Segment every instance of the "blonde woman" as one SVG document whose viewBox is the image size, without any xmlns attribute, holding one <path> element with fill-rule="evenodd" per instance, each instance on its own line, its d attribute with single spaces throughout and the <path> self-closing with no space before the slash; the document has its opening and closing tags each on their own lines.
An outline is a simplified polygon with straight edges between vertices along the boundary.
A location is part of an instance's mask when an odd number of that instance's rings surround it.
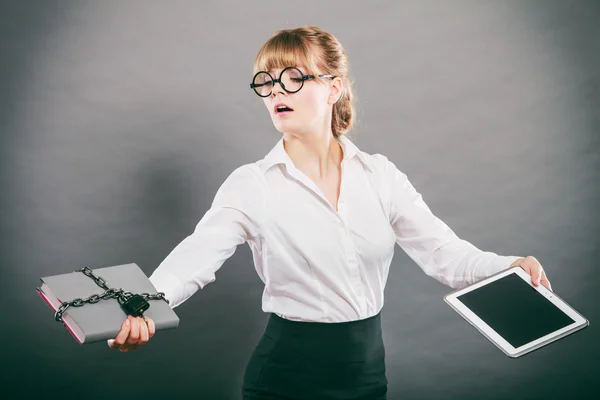
<svg viewBox="0 0 600 400">
<path fill-rule="evenodd" d="M 550 285 L 540 264 L 532 257 L 502 256 L 480 250 L 456 236 L 452 230 L 433 214 L 404 174 L 383 155 L 363 153 L 345 134 L 352 126 L 354 113 L 347 55 L 339 41 L 331 34 L 313 26 L 278 31 L 260 48 L 254 63 L 254 72 L 250 87 L 264 104 L 281 138 L 264 159 L 236 168 L 220 187 L 210 208 L 196 226 L 195 231 L 176 246 L 150 277 L 157 290 L 164 292 L 172 307 L 178 306 L 200 289 L 215 280 L 215 273 L 240 244 L 248 243 L 252 251 L 256 270 L 265 285 L 261 309 L 270 315 L 267 326 L 246 367 L 242 391 L 243 399 L 386 399 L 387 387 L 384 346 L 381 329 L 381 312 L 384 302 L 384 290 L 396 242 L 429 275 L 453 288 L 461 287 L 514 265 L 520 265 L 531 274 L 534 284 Z M 126 351 L 147 343 L 155 332 L 153 320 L 129 317 L 110 347 Z"/>
</svg>

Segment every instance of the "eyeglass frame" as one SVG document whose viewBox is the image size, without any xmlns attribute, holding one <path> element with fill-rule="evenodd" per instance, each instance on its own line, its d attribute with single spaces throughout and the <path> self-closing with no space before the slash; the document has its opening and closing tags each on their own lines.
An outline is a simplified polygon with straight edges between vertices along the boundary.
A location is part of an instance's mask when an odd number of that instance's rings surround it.
<svg viewBox="0 0 600 400">
<path fill-rule="evenodd" d="M 304 86 L 304 82 L 311 79 L 315 79 L 315 75 L 305 75 L 298 67 L 288 66 L 281 71 L 278 79 L 274 79 L 270 73 L 266 71 L 259 71 L 253 76 L 252 83 L 250 83 L 250 88 L 260 97 L 264 98 L 268 97 L 272 94 L 273 90 L 271 90 L 267 95 L 263 95 L 259 94 L 256 88 L 265 85 L 263 84 L 255 84 L 254 81 L 257 76 L 262 73 L 266 73 L 270 77 L 274 87 L 274 83 L 278 82 L 283 90 L 288 93 L 296 93 L 300 91 Z M 290 91 L 285 88 L 285 85 L 281 82 L 281 78 L 284 72 L 289 69 L 296 69 L 300 73 L 301 77 L 301 85 L 299 89 L 294 91 Z M 336 76 L 329 74 L 321 74 L 317 76 L 320 78 L 335 78 Z"/>
</svg>

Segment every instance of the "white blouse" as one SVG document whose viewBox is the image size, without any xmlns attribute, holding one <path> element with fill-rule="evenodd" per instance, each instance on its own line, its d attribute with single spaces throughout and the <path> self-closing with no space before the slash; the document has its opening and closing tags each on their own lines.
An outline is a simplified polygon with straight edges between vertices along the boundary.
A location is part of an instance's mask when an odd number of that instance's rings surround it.
<svg viewBox="0 0 600 400">
<path fill-rule="evenodd" d="M 337 212 L 317 185 L 296 168 L 285 150 L 282 138 L 262 160 L 241 166 L 231 173 L 218 190 L 210 208 L 201 219 L 193 232 L 179 243 L 149 277 L 157 290 L 163 292 L 173 308 L 183 303 L 198 290 L 215 280 L 215 273 L 235 251 L 237 246 L 247 241 L 251 249 L 256 271 L 265 285 L 262 297 L 262 310 L 293 320 L 323 322 L 341 322 L 362 319 L 378 314 L 384 303 L 384 290 L 396 242 L 426 274 L 453 288 L 462 287 L 507 268 L 519 257 L 498 255 L 480 250 L 470 243 L 461 239 L 443 222 L 433 214 L 404 174 L 383 155 L 362 153 L 349 138 L 343 136 L 338 139 L 343 149 L 342 178 Z"/>
</svg>

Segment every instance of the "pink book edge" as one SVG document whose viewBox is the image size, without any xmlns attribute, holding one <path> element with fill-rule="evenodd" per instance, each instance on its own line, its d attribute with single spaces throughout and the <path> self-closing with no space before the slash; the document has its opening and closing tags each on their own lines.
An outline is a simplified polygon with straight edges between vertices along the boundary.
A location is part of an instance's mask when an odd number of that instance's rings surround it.
<svg viewBox="0 0 600 400">
<path fill-rule="evenodd" d="M 52 309 L 56 314 L 57 309 L 53 306 L 45 294 L 38 288 L 36 288 L 36 290 L 44 300 Z M 72 335 L 77 341 L 80 345 L 82 342 L 77 336 L 74 332 L 70 325 L 63 319 L 63 323 L 67 328 Z"/>
</svg>

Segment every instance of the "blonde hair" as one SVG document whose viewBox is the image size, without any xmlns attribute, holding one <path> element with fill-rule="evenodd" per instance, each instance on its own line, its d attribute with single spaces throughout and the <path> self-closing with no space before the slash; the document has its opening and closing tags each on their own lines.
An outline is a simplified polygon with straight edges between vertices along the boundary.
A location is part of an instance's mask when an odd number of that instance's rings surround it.
<svg viewBox="0 0 600 400">
<path fill-rule="evenodd" d="M 348 77 L 349 69 L 348 57 L 340 42 L 331 34 L 315 26 L 304 26 L 299 28 L 278 30 L 263 45 L 258 52 L 254 62 L 254 72 L 263 71 L 290 66 L 304 65 L 310 74 L 315 76 L 315 80 L 322 81 L 318 74 L 329 74 L 342 79 L 344 89 L 338 101 L 333 106 L 331 131 L 336 139 L 350 130 L 354 121 L 353 91 Z"/>
</svg>

